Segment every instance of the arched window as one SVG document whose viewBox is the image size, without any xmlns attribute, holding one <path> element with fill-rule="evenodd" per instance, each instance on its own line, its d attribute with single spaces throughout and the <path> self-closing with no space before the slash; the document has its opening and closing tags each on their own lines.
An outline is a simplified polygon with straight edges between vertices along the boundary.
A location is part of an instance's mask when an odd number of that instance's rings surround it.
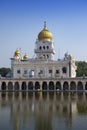
<svg viewBox="0 0 87 130">
<path fill-rule="evenodd" d="M 44 51 L 45 50 L 45 46 L 43 46 Z"/>
<path fill-rule="evenodd" d="M 67 73 L 67 68 L 65 67 L 63 67 L 62 70 L 63 73 Z"/>
<path fill-rule="evenodd" d="M 15 90 L 19 90 L 20 87 L 18 82 L 15 82 L 14 89 Z"/>
<path fill-rule="evenodd" d="M 49 48 L 49 46 L 47 46 L 47 51 Z"/>
<path fill-rule="evenodd" d="M 40 45 L 39 49 L 41 50 L 42 48 Z"/>
<path fill-rule="evenodd" d="M 49 58 L 49 55 L 47 55 L 47 58 Z"/>
<path fill-rule="evenodd" d="M 63 85 L 63 90 L 69 90 L 69 85 L 67 81 L 65 81 Z"/>
<path fill-rule="evenodd" d="M 56 74 L 59 74 L 60 73 L 59 70 L 56 70 Z"/>
<path fill-rule="evenodd" d="M 47 82 L 44 81 L 42 84 L 42 90 L 47 90 Z"/>
<path fill-rule="evenodd" d="M 40 88 L 40 84 L 37 80 L 35 83 L 35 90 L 41 89 Z"/>
</svg>

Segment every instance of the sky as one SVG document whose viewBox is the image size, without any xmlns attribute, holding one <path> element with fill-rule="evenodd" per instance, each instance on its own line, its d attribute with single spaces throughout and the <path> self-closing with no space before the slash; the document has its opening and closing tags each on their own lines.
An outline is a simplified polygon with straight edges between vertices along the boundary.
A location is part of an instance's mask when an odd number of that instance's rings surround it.
<svg viewBox="0 0 87 130">
<path fill-rule="evenodd" d="M 31 59 L 34 56 L 35 42 L 38 36 L 38 33 L 42 30 L 44 25 L 44 21 L 46 21 L 47 27 L 48 30 L 52 32 L 53 36 L 54 46 L 56 52 L 55 57 L 55 59 L 62 58 L 63 58 L 64 55 L 66 51 L 67 52 L 73 55 L 77 61 L 87 61 L 87 0 L 0 0 L 0 68 L 3 67 L 10 67 L 11 63 L 10 58 L 12 58 L 16 49 L 21 48 L 22 57 L 26 52 L 28 54 Z"/>
</svg>

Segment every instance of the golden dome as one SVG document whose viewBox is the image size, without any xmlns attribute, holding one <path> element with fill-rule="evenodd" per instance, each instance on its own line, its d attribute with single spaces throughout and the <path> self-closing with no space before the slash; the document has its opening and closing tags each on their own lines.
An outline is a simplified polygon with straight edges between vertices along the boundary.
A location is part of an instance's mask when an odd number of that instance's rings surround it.
<svg viewBox="0 0 87 130">
<path fill-rule="evenodd" d="M 42 31 L 38 34 L 38 40 L 45 40 L 49 41 L 52 40 L 52 34 L 46 27 L 46 22 L 44 22 L 44 27 Z"/>
<path fill-rule="evenodd" d="M 20 51 L 17 49 L 14 54 L 16 56 L 20 56 Z"/>
<path fill-rule="evenodd" d="M 23 58 L 24 60 L 28 60 L 28 58 L 29 58 L 27 54 L 25 54 Z"/>
</svg>

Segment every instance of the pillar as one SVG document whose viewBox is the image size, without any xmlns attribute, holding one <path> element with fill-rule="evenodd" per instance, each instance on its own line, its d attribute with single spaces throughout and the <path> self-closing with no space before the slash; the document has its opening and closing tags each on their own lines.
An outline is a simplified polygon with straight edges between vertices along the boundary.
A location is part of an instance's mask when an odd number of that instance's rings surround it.
<svg viewBox="0 0 87 130">
<path fill-rule="evenodd" d="M 85 88 L 86 82 L 83 82 L 83 91 L 85 91 Z"/>
<path fill-rule="evenodd" d="M 63 82 L 61 80 L 61 91 L 63 91 Z"/>
<path fill-rule="evenodd" d="M 56 82 L 54 82 L 54 91 L 56 91 Z"/>
<path fill-rule="evenodd" d="M 22 82 L 19 82 L 19 91 L 23 90 L 21 89 L 22 85 Z"/>
<path fill-rule="evenodd" d="M 68 80 L 69 90 L 70 92 L 70 82 Z"/>
<path fill-rule="evenodd" d="M 6 82 L 6 91 L 8 91 L 8 82 Z"/>
<path fill-rule="evenodd" d="M 0 83 L 0 92 L 1 90 L 1 81 Z"/>
</svg>

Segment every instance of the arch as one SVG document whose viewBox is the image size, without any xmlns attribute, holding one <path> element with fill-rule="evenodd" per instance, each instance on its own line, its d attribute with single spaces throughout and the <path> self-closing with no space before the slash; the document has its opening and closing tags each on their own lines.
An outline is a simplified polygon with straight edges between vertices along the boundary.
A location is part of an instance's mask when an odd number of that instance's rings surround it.
<svg viewBox="0 0 87 130">
<path fill-rule="evenodd" d="M 47 58 L 48 60 L 49 56 L 47 53 Z"/>
<path fill-rule="evenodd" d="M 43 46 L 44 51 L 45 50 L 45 46 Z"/>
<path fill-rule="evenodd" d="M 2 82 L 1 89 L 2 90 L 6 90 L 6 82 Z"/>
<path fill-rule="evenodd" d="M 87 81 L 85 85 L 85 90 L 87 90 Z"/>
<path fill-rule="evenodd" d="M 22 82 L 21 90 L 26 90 L 27 88 L 26 82 Z"/>
<path fill-rule="evenodd" d="M 63 90 L 65 91 L 69 90 L 69 86 L 67 81 L 65 81 L 63 85 Z"/>
<path fill-rule="evenodd" d="M 49 90 L 54 90 L 54 83 L 55 82 L 51 81 L 49 83 Z"/>
<path fill-rule="evenodd" d="M 44 81 L 42 84 L 42 90 L 47 90 L 47 82 Z"/>
<path fill-rule="evenodd" d="M 61 84 L 58 80 L 56 83 L 56 90 L 61 90 Z"/>
<path fill-rule="evenodd" d="M 40 88 L 40 84 L 37 80 L 35 83 L 35 90 L 39 90 Z"/>
<path fill-rule="evenodd" d="M 67 73 L 67 67 L 63 67 L 62 70 L 63 73 Z"/>
<path fill-rule="evenodd" d="M 31 82 L 28 82 L 28 90 L 33 90 L 33 82 L 29 81 Z"/>
<path fill-rule="evenodd" d="M 77 90 L 83 90 L 83 85 L 81 81 L 79 81 L 77 85 Z"/>
<path fill-rule="evenodd" d="M 42 48 L 40 45 L 39 49 L 41 50 Z"/>
<path fill-rule="evenodd" d="M 13 90 L 13 83 L 12 82 L 8 82 L 8 90 Z"/>
<path fill-rule="evenodd" d="M 70 86 L 70 90 L 76 90 L 76 83 L 73 81 L 71 81 Z"/>
<path fill-rule="evenodd" d="M 47 51 L 49 48 L 49 46 L 47 46 Z"/>
<path fill-rule="evenodd" d="M 19 90 L 20 86 L 19 88 L 19 83 L 17 82 L 15 82 L 14 86 L 14 90 Z"/>
</svg>

